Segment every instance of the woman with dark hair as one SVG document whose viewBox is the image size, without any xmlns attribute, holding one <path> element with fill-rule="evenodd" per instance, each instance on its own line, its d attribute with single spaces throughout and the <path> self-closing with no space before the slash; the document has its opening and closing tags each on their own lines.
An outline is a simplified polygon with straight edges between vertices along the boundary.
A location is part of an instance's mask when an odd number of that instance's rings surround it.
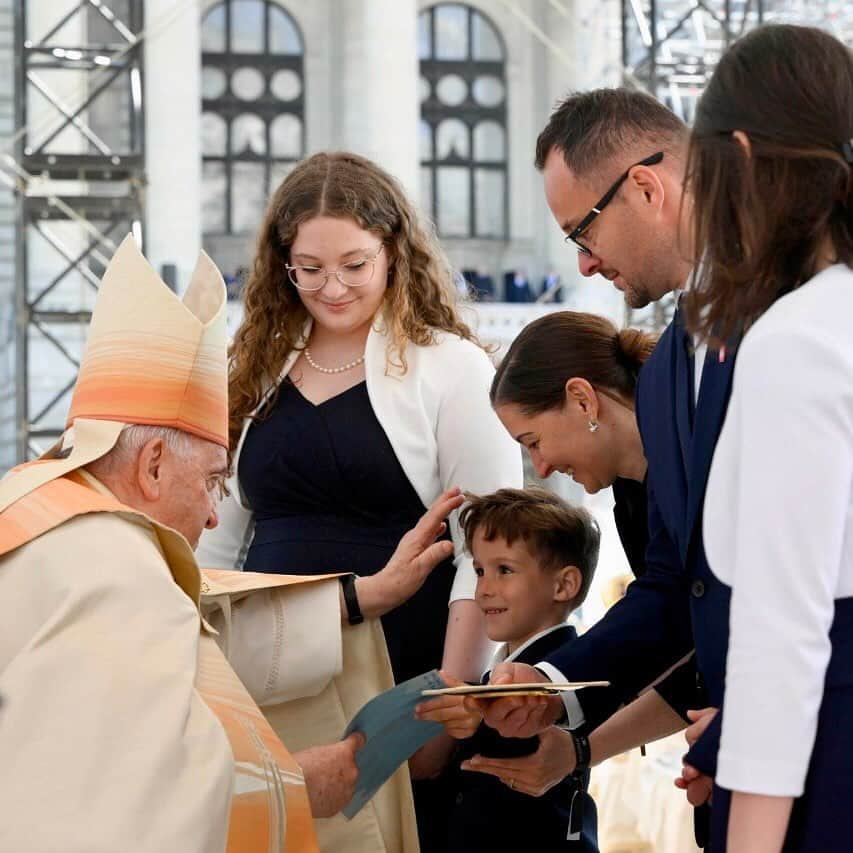
<svg viewBox="0 0 853 853">
<path fill-rule="evenodd" d="M 655 337 L 635 329 L 617 329 L 609 320 L 596 315 L 567 311 L 547 315 L 527 325 L 513 342 L 494 376 L 490 394 L 492 405 L 510 435 L 526 449 L 538 475 L 544 479 L 555 471 L 569 475 L 590 494 L 612 485 L 614 496 L 617 528 L 632 571 L 640 575 L 644 569 L 647 534 L 645 487 L 646 462 L 635 418 L 633 401 L 638 372 L 656 344 Z"/>
<path fill-rule="evenodd" d="M 612 486 L 616 527 L 633 574 L 640 578 L 645 572 L 649 536 L 645 478 L 647 467 L 634 412 L 634 394 L 639 372 L 656 344 L 655 337 L 635 329 L 617 329 L 607 318 L 568 311 L 550 314 L 526 326 L 514 341 L 495 374 L 490 395 L 495 411 L 509 433 L 527 450 L 539 476 L 548 477 L 554 470 L 572 476 L 589 494 Z M 633 703 L 633 690 L 620 683 L 616 670 L 600 675 L 612 681 L 612 690 L 586 691 L 579 701 L 575 694 L 564 694 L 572 702 L 595 701 L 599 718 L 607 720 L 589 737 L 591 761 L 595 764 L 641 744 L 667 736 L 686 727 L 687 709 L 699 706 L 694 662 L 689 658 Z M 488 773 L 544 793 L 574 768 L 578 750 L 570 736 L 552 726 L 541 736 L 540 747 L 534 755 L 519 759 L 491 759 L 479 756 L 463 768 Z M 623 702 L 630 704 L 614 715 Z"/>
<path fill-rule="evenodd" d="M 712 640 L 728 646 L 723 709 L 687 757 L 689 764 L 713 774 L 705 753 L 718 756 L 712 810 L 712 845 L 714 852 L 849 851 L 853 834 L 853 464 L 853 56 L 847 47 L 819 29 L 768 25 L 742 38 L 723 56 L 699 105 L 689 153 L 688 182 L 694 202 L 694 243 L 703 258 L 684 308 L 695 332 L 729 358 L 733 339 L 741 334 L 731 400 L 713 462 L 704 507 L 704 541 L 711 568 L 732 589 L 728 634 Z"/>
<path fill-rule="evenodd" d="M 494 367 L 460 314 L 451 270 L 432 232 L 395 180 L 375 163 L 351 153 L 318 153 L 295 166 L 273 194 L 259 233 L 256 255 L 244 291 L 245 313 L 230 352 L 229 403 L 234 472 L 230 499 L 221 507 L 221 525 L 201 539 L 201 563 L 262 572 L 312 574 L 350 572 L 344 598 L 353 625 L 363 617 L 381 616 L 395 681 L 400 682 L 437 667 L 460 679 L 479 678 L 488 646 L 482 615 L 473 599 L 476 579 L 454 512 L 448 524 L 456 555 L 438 566 L 409 600 L 392 610 L 385 566 L 401 537 L 440 493 L 453 486 L 480 492 L 522 485 L 521 455 L 502 430 L 486 398 Z M 414 785 L 422 850 L 441 849 L 447 834 L 441 824 L 449 809 L 441 785 L 428 778 Z M 321 846 L 339 853 L 377 830 L 339 822 L 337 836 L 321 836 Z M 419 753 L 413 771 L 430 777 L 453 743 L 444 735 Z M 328 726 L 346 725 L 338 709 L 322 709 Z"/>
</svg>

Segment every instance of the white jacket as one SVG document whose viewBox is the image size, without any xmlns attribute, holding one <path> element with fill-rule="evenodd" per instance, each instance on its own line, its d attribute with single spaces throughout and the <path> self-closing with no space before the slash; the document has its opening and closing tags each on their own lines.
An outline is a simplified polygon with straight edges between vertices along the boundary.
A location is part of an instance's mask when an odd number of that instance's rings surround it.
<svg viewBox="0 0 853 853">
<path fill-rule="evenodd" d="M 481 495 L 503 487 L 523 487 L 521 450 L 514 440 L 508 435 L 491 408 L 488 393 L 495 369 L 486 353 L 475 344 L 450 333 L 440 332 L 435 345 L 421 346 L 409 343 L 406 352 L 407 372 L 387 362 L 388 338 L 383 330 L 374 326 L 368 336 L 365 353 L 366 384 L 371 405 L 408 479 L 426 508 L 446 489 L 456 486 Z M 234 476 L 229 484 L 231 493 L 219 507 L 219 527 L 205 532 L 197 550 L 198 563 L 204 567 L 241 568 L 253 534 L 252 514 L 237 481 L 239 457 L 252 418 L 247 416 L 234 456 Z M 476 582 L 471 559 L 465 550 L 456 512 L 450 521 L 457 571 L 450 600 L 473 599 Z M 285 379 L 300 352 L 293 351 L 285 364 L 278 381 Z M 272 385 L 264 399 L 273 391 Z"/>
</svg>

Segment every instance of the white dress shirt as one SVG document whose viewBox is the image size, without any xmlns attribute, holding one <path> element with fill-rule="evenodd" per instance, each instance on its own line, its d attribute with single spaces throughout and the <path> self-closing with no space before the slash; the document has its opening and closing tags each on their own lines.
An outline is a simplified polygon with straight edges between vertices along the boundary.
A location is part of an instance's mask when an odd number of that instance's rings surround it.
<svg viewBox="0 0 853 853">
<path fill-rule="evenodd" d="M 491 671 L 497 664 L 512 662 L 529 647 L 540 639 L 557 630 L 564 628 L 567 623 L 561 622 L 542 631 L 533 636 L 516 649 L 513 653 L 508 654 L 508 643 L 503 643 L 498 646 L 493 655 L 489 668 L 486 672 Z M 557 681 L 557 679 L 552 679 L 552 681 Z"/>
<path fill-rule="evenodd" d="M 727 788 L 761 795 L 801 796 L 814 742 L 831 646 L 828 634 L 834 617 L 834 600 L 853 594 L 853 270 L 836 264 L 775 303 L 746 334 L 740 346 L 729 408 L 711 468 L 704 510 L 704 542 L 711 570 L 732 589 L 724 713 L 717 782 Z"/>
</svg>

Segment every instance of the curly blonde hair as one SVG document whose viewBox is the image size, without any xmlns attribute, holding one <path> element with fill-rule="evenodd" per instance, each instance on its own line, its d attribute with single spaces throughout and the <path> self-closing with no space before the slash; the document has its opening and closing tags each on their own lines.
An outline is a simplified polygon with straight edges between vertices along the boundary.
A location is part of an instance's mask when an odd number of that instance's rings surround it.
<svg viewBox="0 0 853 853">
<path fill-rule="evenodd" d="M 229 351 L 229 427 L 232 450 L 236 445 L 244 418 L 258 407 L 270 382 L 275 382 L 289 354 L 300 347 L 304 325 L 309 316 L 286 272 L 291 246 L 302 223 L 318 216 L 348 218 L 380 238 L 389 250 L 389 283 L 380 312 L 390 337 L 388 359 L 406 371 L 405 351 L 409 341 L 422 346 L 435 343 L 437 331 L 446 331 L 479 344 L 469 326 L 460 318 L 451 268 L 430 227 L 424 223 L 396 180 L 373 162 L 350 152 L 317 153 L 296 166 L 272 195 L 260 230 L 255 257 L 244 290 L 244 317 Z"/>
</svg>

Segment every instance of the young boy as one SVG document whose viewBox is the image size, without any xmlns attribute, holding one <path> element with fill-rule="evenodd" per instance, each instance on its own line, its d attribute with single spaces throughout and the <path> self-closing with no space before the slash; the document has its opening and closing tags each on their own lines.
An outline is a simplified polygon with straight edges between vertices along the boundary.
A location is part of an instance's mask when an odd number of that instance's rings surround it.
<svg viewBox="0 0 853 853">
<path fill-rule="evenodd" d="M 476 601 L 484 613 L 488 638 L 501 642 L 491 666 L 508 659 L 535 665 L 557 647 L 576 638 L 575 629 L 565 623 L 570 613 L 584 601 L 590 586 L 598 558 L 600 533 L 588 511 L 570 505 L 551 492 L 537 487 L 524 490 L 504 489 L 485 497 L 468 496 L 469 502 L 460 513 L 460 520 L 477 575 Z M 457 792 L 450 819 L 448 853 L 491 853 L 514 850 L 592 852 L 597 850 L 595 804 L 586 792 L 590 774 L 570 775 L 541 797 L 531 796 L 494 776 L 458 769 Z M 540 738 L 506 739 L 482 723 L 473 736 L 462 741 L 458 761 L 465 761 L 475 755 L 512 758 L 536 752 Z"/>
</svg>

